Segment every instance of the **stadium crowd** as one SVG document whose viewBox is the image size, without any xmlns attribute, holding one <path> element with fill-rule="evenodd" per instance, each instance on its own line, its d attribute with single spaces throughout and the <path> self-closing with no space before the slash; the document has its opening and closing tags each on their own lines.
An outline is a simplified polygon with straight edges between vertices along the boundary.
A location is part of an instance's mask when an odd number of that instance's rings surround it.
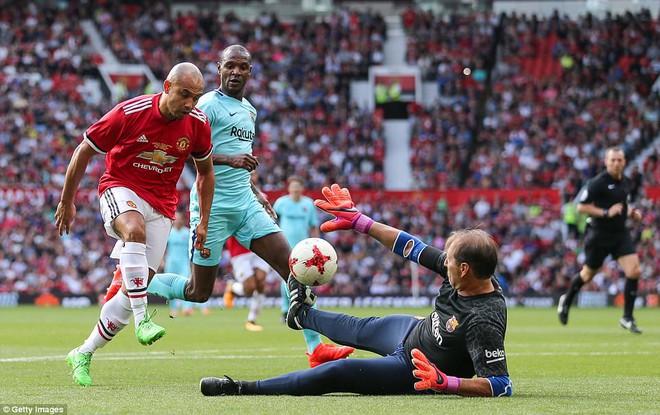
<svg viewBox="0 0 660 415">
<path fill-rule="evenodd" d="M 9 5 L 0 12 L 0 108 L 0 270 L 0 290 L 37 294 L 46 291 L 79 294 L 103 292 L 115 263 L 106 256 L 115 242 L 105 235 L 97 212 L 95 186 L 103 169 L 103 160 L 94 160 L 81 187 L 78 215 L 71 235 L 59 238 L 52 219 L 67 163 L 84 130 L 114 104 L 109 102 L 95 103 L 86 96 L 82 78 L 95 75 L 95 65 L 102 61 L 91 46 L 80 25 L 81 19 L 90 15 L 117 58 L 126 63 L 147 63 L 158 78 L 172 63 L 188 59 L 204 69 L 208 89 L 217 84 L 216 55 L 227 43 L 244 43 L 254 54 L 254 68 L 246 97 L 259 109 L 259 135 L 254 148 L 260 159 L 260 183 L 265 190 L 278 190 L 292 173 L 303 177 L 309 190 L 336 182 L 350 188 L 383 190 L 384 144 L 382 114 L 358 108 L 349 101 L 349 80 L 365 76 L 368 66 L 383 61 L 384 19 L 376 13 L 342 10 L 323 18 L 304 18 L 283 24 L 276 15 L 263 15 L 251 22 L 210 13 L 172 15 L 163 4 L 92 9 L 38 7 L 23 3 Z M 624 145 L 631 158 L 658 136 L 659 95 L 648 88 L 659 72 L 658 19 L 644 14 L 573 20 L 557 16 L 544 20 L 522 16 L 497 17 L 485 14 L 443 19 L 411 8 L 402 17 L 410 37 L 407 60 L 421 66 L 427 78 L 436 78 L 442 95 L 432 108 L 411 107 L 412 157 L 416 185 L 421 189 L 440 189 L 461 186 L 461 171 L 468 171 L 464 185 L 471 188 L 557 187 L 569 197 L 602 166 L 602 148 L 615 143 Z M 407 200 L 377 192 L 370 200 L 358 200 L 363 212 L 442 247 L 446 236 L 452 229 L 479 226 L 496 237 L 502 249 L 500 275 L 511 295 L 556 294 L 579 268 L 580 244 L 567 230 L 559 207 L 542 201 L 521 200 L 515 203 L 477 198 L 461 206 L 448 206 L 444 200 L 423 199 Z M 319 290 L 325 294 L 410 294 L 411 268 L 362 235 L 340 233 L 327 236 L 339 250 L 342 266 L 334 280 Z M 640 197 L 645 224 L 636 230 L 644 277 L 639 293 L 660 292 L 659 204 Z M 524 71 L 518 56 L 534 59 L 532 51 L 544 49 L 565 64 L 541 83 Z M 609 263 L 588 289 L 616 292 L 618 282 L 616 267 Z M 660 184 L 660 164 L 655 151 L 640 169 L 644 185 Z M 485 75 L 499 21 L 503 24 L 498 60 L 492 64 L 491 89 Z M 434 295 L 440 282 L 420 268 L 421 291 Z M 483 129 L 476 111 L 482 97 L 487 97 Z M 472 76 L 456 75 L 471 66 Z M 277 295 L 279 289 L 274 282 L 270 294 Z M 553 47 L 537 47 L 545 41 Z"/>
<path fill-rule="evenodd" d="M 646 116 L 658 111 L 659 95 L 649 91 L 657 76 L 651 66 L 660 64 L 660 49 L 651 46 L 660 40 L 653 20 L 646 12 L 635 14 L 599 19 L 590 15 L 574 20 L 557 16 L 537 21 L 514 16 L 507 20 L 502 64 L 498 67 L 493 84 L 493 93 L 486 106 L 485 126 L 479 139 L 479 148 L 467 186 L 475 187 L 487 176 L 489 187 L 558 187 L 564 192 L 573 193 L 583 177 L 592 177 L 602 166 L 602 149 L 612 145 L 621 145 L 630 161 L 658 135 L 658 125 Z M 539 80 L 537 71 L 524 72 L 522 65 L 513 63 L 521 50 L 537 51 L 537 60 L 552 68 L 551 62 L 559 61 L 556 72 Z M 546 49 L 552 56 L 543 55 Z"/>
<path fill-rule="evenodd" d="M 232 12 L 220 17 L 216 12 L 182 13 L 172 16 L 163 2 L 152 5 L 101 8 L 95 15 L 100 30 L 112 39 L 112 49 L 119 58 L 128 63 L 146 63 L 162 80 L 164 69 L 179 61 L 192 61 L 204 70 L 207 86 L 217 85 L 217 55 L 227 44 L 242 43 L 252 52 L 253 69 L 246 95 L 259 111 L 259 140 L 255 141 L 255 151 L 262 159 L 261 179 L 266 189 L 281 188 L 291 174 L 301 175 L 311 187 L 318 187 L 332 178 L 349 177 L 350 184 L 366 188 L 383 188 L 383 135 L 376 117 L 357 108 L 349 102 L 349 80 L 366 76 L 369 65 L 382 63 L 385 28 L 383 17 L 373 12 L 360 13 L 343 9 L 325 18 L 303 17 L 293 22 L 281 23 L 275 15 L 263 14 L 253 21 L 239 20 Z"/>
<path fill-rule="evenodd" d="M 475 14 L 467 18 L 434 17 L 431 12 L 415 14 L 414 10 L 408 10 L 401 16 L 409 33 L 408 63 L 423 67 L 427 77 L 435 77 L 441 92 L 440 100 L 431 108 L 417 108 L 412 118 L 412 163 L 416 186 L 423 189 L 462 186 L 468 188 L 506 188 L 555 187 L 568 194 L 574 194 L 586 177 L 591 177 L 602 167 L 602 149 L 615 144 L 623 147 L 630 161 L 657 137 L 660 95 L 650 90 L 660 71 L 660 35 L 657 31 L 658 18 L 645 11 L 601 18 L 587 15 L 575 20 L 557 14 L 543 19 L 532 16 Z M 647 184 L 658 184 L 656 168 L 644 169 Z M 489 88 L 483 68 L 491 71 Z M 480 101 L 486 102 L 482 112 L 478 110 Z M 471 74 L 466 75 L 462 68 L 472 68 Z"/>
</svg>

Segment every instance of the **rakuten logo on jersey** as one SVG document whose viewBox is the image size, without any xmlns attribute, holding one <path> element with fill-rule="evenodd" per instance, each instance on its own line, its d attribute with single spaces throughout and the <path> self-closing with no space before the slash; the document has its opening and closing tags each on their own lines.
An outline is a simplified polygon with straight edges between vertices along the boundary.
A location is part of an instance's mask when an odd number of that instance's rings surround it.
<svg viewBox="0 0 660 415">
<path fill-rule="evenodd" d="M 230 132 L 230 136 L 237 137 L 239 140 L 244 141 L 248 141 L 252 142 L 255 137 L 255 133 L 256 132 L 241 128 L 234 127 L 236 126 L 232 127 Z"/>
<path fill-rule="evenodd" d="M 490 363 L 502 360 L 505 358 L 505 354 L 504 350 L 500 349 L 497 349 L 493 351 L 487 350 L 485 350 L 485 356 L 487 360 L 486 363 Z"/>
</svg>

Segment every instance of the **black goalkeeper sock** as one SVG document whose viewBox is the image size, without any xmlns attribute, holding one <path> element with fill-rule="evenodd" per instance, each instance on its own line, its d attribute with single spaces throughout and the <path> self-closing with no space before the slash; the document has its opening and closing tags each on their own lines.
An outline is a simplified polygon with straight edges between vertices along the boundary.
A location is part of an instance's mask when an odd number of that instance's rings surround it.
<svg viewBox="0 0 660 415">
<path fill-rule="evenodd" d="M 637 297 L 638 285 L 638 279 L 626 278 L 624 289 L 624 318 L 633 319 L 633 312 L 635 301 Z"/>
<path fill-rule="evenodd" d="M 241 383 L 241 395 L 247 395 L 258 394 L 257 382 L 255 381 L 240 381 Z"/>
<path fill-rule="evenodd" d="M 572 304 L 573 300 L 581 288 L 585 284 L 578 272 L 571 280 L 570 284 L 569 289 L 566 294 L 566 298 L 565 303 L 569 308 Z"/>
</svg>

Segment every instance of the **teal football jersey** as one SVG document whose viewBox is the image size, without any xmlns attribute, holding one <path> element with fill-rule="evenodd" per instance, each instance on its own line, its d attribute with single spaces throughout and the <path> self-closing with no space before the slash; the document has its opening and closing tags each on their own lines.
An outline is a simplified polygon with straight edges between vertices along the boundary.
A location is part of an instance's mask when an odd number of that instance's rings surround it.
<svg viewBox="0 0 660 415">
<path fill-rule="evenodd" d="M 217 90 L 213 90 L 203 95 L 200 99 L 197 107 L 207 115 L 211 126 L 213 153 L 226 155 L 247 154 L 252 154 L 252 147 L 256 132 L 256 125 L 257 111 L 246 98 L 240 101 Z M 242 168 L 234 168 L 224 165 L 214 165 L 216 182 L 212 211 L 240 211 L 246 208 L 255 197 L 251 189 L 250 178 L 250 173 Z M 191 211 L 198 210 L 198 195 L 195 187 L 192 188 L 190 197 L 191 201 L 190 205 Z"/>
</svg>

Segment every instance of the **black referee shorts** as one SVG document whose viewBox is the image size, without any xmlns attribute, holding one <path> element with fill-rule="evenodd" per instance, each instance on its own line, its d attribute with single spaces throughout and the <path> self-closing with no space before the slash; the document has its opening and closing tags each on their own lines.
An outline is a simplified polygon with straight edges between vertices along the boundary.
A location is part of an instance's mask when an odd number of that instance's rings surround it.
<svg viewBox="0 0 660 415">
<path fill-rule="evenodd" d="M 629 231 L 625 230 L 619 233 L 600 232 L 596 229 L 589 227 L 587 230 L 584 241 L 585 264 L 592 269 L 598 269 L 603 263 L 606 257 L 611 254 L 612 258 L 616 260 L 618 257 L 636 253 L 636 249 L 632 241 Z"/>
</svg>

